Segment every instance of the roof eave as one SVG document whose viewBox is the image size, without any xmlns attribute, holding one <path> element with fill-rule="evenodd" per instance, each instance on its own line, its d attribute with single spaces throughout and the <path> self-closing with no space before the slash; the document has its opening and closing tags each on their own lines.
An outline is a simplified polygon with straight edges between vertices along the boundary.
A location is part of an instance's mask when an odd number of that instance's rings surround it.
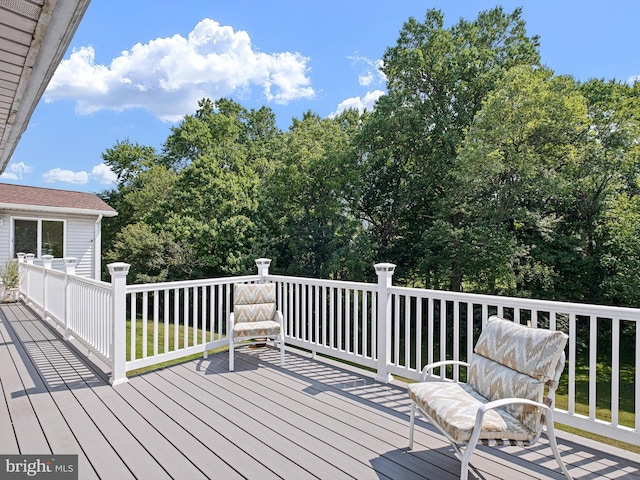
<svg viewBox="0 0 640 480">
<path fill-rule="evenodd" d="M 0 174 L 4 171 L 22 135 L 26 129 L 30 119 L 49 82 L 62 59 L 81 20 L 91 0 L 75 0 L 53 1 L 45 1 L 44 9 L 50 10 L 43 12 L 35 35 L 44 35 L 40 42 L 35 38 L 31 48 L 37 51 L 29 53 L 36 56 L 32 67 L 26 66 L 31 72 L 22 72 L 26 77 L 24 91 L 17 94 L 5 133 L 0 145 Z"/>
<path fill-rule="evenodd" d="M 42 213 L 52 213 L 62 215 L 76 215 L 93 216 L 114 217 L 118 215 L 118 212 L 113 210 L 99 210 L 75 208 L 32 205 L 0 203 L 0 210 L 20 211 Z"/>
</svg>

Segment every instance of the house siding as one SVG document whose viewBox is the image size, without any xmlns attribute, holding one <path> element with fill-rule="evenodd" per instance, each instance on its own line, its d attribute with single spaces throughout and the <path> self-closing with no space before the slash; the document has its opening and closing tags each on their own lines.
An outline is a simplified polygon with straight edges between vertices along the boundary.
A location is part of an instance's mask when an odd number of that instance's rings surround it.
<svg viewBox="0 0 640 480">
<path fill-rule="evenodd" d="M 0 261 L 3 265 L 11 256 L 12 252 L 11 226 L 13 218 L 25 218 L 55 220 L 65 221 L 65 257 L 76 257 L 78 261 L 75 273 L 96 279 L 95 259 L 96 251 L 96 224 L 97 216 L 66 216 L 53 214 L 0 210 L 0 216 L 2 220 L 0 228 Z M 55 258 L 53 264 L 53 269 L 64 270 L 64 263 L 62 259 Z M 41 264 L 41 260 L 37 258 L 36 263 Z M 99 256 L 101 252 L 97 252 Z"/>
<path fill-rule="evenodd" d="M 0 211 L 0 265 L 4 265 L 6 261 L 10 256 L 10 217 L 7 211 Z"/>
<path fill-rule="evenodd" d="M 78 261 L 76 268 L 76 273 L 85 276 L 94 277 L 94 265 L 95 243 L 94 235 L 95 223 L 96 218 L 68 218 L 66 228 L 66 251 L 65 255 L 68 257 L 76 257 Z"/>
</svg>

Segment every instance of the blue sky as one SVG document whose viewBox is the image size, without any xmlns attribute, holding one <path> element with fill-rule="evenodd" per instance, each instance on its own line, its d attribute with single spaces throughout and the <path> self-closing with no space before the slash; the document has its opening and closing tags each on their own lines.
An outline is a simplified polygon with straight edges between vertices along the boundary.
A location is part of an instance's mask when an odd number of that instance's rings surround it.
<svg viewBox="0 0 640 480">
<path fill-rule="evenodd" d="M 428 8 L 442 9 L 447 27 L 461 19 L 474 20 L 479 12 L 497 6 L 498 2 L 479 0 L 326 0 L 313 2 L 296 0 L 92 0 L 63 60 L 49 86 L 2 177 L 3 182 L 91 192 L 113 188 L 113 175 L 102 162 L 101 153 L 123 139 L 160 149 L 176 122 L 186 114 L 194 113 L 199 98 L 231 97 L 247 108 L 269 107 L 275 112 L 279 127 L 286 130 L 293 119 L 310 110 L 324 117 L 348 107 L 369 108 L 385 90 L 384 79 L 378 69 L 385 48 L 394 45 L 404 22 L 412 16 L 422 21 Z M 507 13 L 522 5 L 528 33 L 540 35 L 542 61 L 557 74 L 569 74 L 582 81 L 596 77 L 631 82 L 640 77 L 640 0 L 522 0 L 500 2 Z"/>
</svg>

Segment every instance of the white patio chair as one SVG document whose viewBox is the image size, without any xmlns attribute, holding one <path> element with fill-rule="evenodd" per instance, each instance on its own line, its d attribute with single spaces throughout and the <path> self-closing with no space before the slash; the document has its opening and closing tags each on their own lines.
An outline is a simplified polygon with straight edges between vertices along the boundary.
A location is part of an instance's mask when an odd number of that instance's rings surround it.
<svg viewBox="0 0 640 480">
<path fill-rule="evenodd" d="M 236 346 L 253 345 L 272 341 L 274 345 L 278 343 L 280 350 L 280 363 L 283 367 L 285 362 L 284 351 L 284 333 L 282 313 L 276 307 L 276 295 L 275 284 L 271 283 L 263 284 L 234 284 L 234 303 L 233 312 L 230 313 L 227 331 L 229 346 L 229 371 L 234 371 L 234 352 Z"/>
<path fill-rule="evenodd" d="M 560 456 L 555 437 L 552 405 L 554 396 L 565 362 L 564 349 L 568 336 L 561 332 L 531 328 L 495 317 L 490 317 L 479 338 L 470 362 L 444 361 L 427 365 L 423 368 L 421 382 L 408 385 L 408 393 L 412 401 L 410 423 L 409 448 L 413 448 L 413 443 L 416 407 L 451 443 L 461 463 L 460 480 L 467 480 L 469 462 L 476 445 L 493 446 L 528 446 L 538 442 L 544 426 L 553 454 L 566 478 L 572 479 Z M 468 366 L 468 383 L 444 381 L 426 381 L 432 370 L 438 367 L 443 368 L 450 364 Z M 545 385 L 548 391 L 545 396 Z"/>
</svg>

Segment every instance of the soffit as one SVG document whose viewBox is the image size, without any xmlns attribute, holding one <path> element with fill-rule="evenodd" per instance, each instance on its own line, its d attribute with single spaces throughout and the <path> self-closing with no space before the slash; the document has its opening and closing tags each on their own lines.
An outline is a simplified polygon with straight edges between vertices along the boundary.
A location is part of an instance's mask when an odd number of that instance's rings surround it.
<svg viewBox="0 0 640 480">
<path fill-rule="evenodd" d="M 22 134 L 26 129 L 30 118 L 45 89 L 68 47 L 90 0 L 0 0 L 0 174 L 4 171 Z"/>
</svg>

